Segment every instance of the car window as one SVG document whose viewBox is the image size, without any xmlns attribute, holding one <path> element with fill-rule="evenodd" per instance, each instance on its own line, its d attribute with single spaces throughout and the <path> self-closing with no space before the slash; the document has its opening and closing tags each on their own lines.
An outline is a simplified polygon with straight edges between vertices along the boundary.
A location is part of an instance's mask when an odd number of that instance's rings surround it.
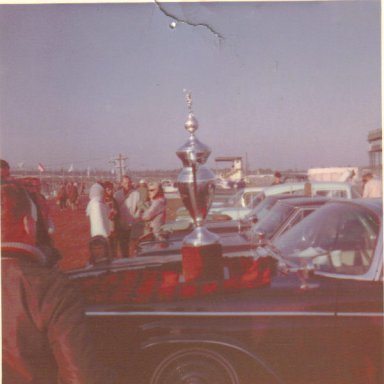
<svg viewBox="0 0 384 384">
<path fill-rule="evenodd" d="M 285 192 L 288 193 L 295 195 L 300 195 L 304 194 L 304 188 L 302 189 L 295 190 L 289 191 Z"/>
<path fill-rule="evenodd" d="M 269 211 L 276 202 L 278 200 L 269 198 L 268 199 L 264 199 L 262 202 L 258 201 L 257 205 L 254 207 L 250 213 L 246 215 L 245 219 L 253 219 L 257 218 L 257 220 L 259 220 L 263 218 Z M 253 205 L 257 200 L 254 195 L 251 204 Z"/>
<path fill-rule="evenodd" d="M 347 191 L 345 190 L 317 190 L 314 195 L 317 196 L 321 196 L 335 198 L 347 198 L 348 196 Z"/>
<path fill-rule="evenodd" d="M 313 257 L 313 263 L 322 271 L 340 274 L 358 275 L 367 272 L 371 263 L 379 233 L 380 219 L 373 213 L 363 207 L 343 204 L 331 203 L 324 206 L 302 221 L 276 240 L 276 245 L 281 251 L 284 256 L 290 258 Z"/>
<path fill-rule="evenodd" d="M 249 205 L 249 204 L 251 201 L 254 194 L 253 192 L 246 192 L 245 194 L 244 192 L 243 199 L 243 204 L 242 204 L 244 207 Z"/>
<path fill-rule="evenodd" d="M 281 233 L 282 234 L 297 224 L 301 221 L 311 213 L 314 212 L 315 208 L 309 208 L 307 209 L 300 209 L 292 219 L 293 220 L 290 220 L 288 224 Z"/>
<path fill-rule="evenodd" d="M 295 209 L 294 207 L 285 204 L 281 202 L 277 202 L 272 208 L 265 216 L 265 217 L 255 224 L 250 231 L 251 236 L 254 236 L 261 232 L 265 234 L 266 238 L 270 239 L 292 213 Z"/>
</svg>

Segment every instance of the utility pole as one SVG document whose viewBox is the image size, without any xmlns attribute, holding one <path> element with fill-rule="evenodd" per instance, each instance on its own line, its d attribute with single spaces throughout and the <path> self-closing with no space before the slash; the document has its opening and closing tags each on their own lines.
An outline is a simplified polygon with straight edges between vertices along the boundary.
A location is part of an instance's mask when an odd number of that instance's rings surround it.
<svg viewBox="0 0 384 384">
<path fill-rule="evenodd" d="M 125 157 L 120 153 L 117 157 L 111 160 L 110 162 L 114 164 L 114 166 L 117 170 L 117 174 L 118 182 L 121 182 L 122 178 L 125 173 L 126 166 L 125 162 L 128 158 L 129 157 Z"/>
</svg>

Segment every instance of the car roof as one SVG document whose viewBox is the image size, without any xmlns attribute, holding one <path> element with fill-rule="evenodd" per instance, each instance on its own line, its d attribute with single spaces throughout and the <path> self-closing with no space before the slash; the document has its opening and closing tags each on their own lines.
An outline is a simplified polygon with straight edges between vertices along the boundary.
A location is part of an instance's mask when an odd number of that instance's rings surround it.
<svg viewBox="0 0 384 384">
<path fill-rule="evenodd" d="M 347 204 L 358 205 L 363 206 L 369 209 L 382 216 L 383 212 L 383 203 L 382 198 L 359 198 L 355 199 L 333 199 L 328 202 L 329 203 L 333 203 L 335 202 Z"/>
<path fill-rule="evenodd" d="M 293 206 L 298 207 L 311 206 L 316 205 L 320 205 L 330 201 L 330 197 L 321 197 L 317 196 L 313 197 L 308 196 L 304 196 L 302 197 L 295 197 L 291 199 L 287 199 L 281 200 L 283 199 L 277 199 L 282 202 L 281 203 L 281 204 Z"/>
<path fill-rule="evenodd" d="M 333 181 L 307 181 L 305 182 L 295 182 L 285 183 L 268 186 L 263 188 L 264 195 L 268 196 L 268 195 L 280 193 L 304 189 L 305 185 L 309 184 L 312 188 L 317 189 L 327 189 L 331 190 L 338 189 L 352 189 L 354 186 L 347 182 Z"/>
</svg>

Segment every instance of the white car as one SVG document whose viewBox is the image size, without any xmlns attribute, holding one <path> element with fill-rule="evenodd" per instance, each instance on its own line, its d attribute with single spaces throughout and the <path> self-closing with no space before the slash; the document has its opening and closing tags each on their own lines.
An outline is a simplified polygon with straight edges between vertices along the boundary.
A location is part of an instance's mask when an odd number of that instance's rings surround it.
<svg viewBox="0 0 384 384">
<path fill-rule="evenodd" d="M 304 182 L 286 183 L 274 185 L 263 188 L 248 202 L 246 206 L 230 206 L 214 207 L 208 212 L 224 216 L 227 216 L 232 219 L 242 219 L 266 197 L 268 196 L 280 194 L 289 194 L 315 196 L 324 196 L 332 198 L 357 198 L 361 196 L 357 187 L 347 182 L 323 182 L 318 181 L 314 182 Z"/>
<path fill-rule="evenodd" d="M 220 201 L 213 201 L 213 202 L 209 211 L 209 214 L 215 214 L 224 208 L 230 207 L 234 209 L 239 208 L 246 208 L 252 201 L 263 189 L 262 187 L 246 187 L 240 189 L 233 194 L 229 195 L 224 199 Z M 183 206 L 177 210 L 176 215 L 176 220 L 184 220 L 189 217 L 189 212 Z"/>
</svg>

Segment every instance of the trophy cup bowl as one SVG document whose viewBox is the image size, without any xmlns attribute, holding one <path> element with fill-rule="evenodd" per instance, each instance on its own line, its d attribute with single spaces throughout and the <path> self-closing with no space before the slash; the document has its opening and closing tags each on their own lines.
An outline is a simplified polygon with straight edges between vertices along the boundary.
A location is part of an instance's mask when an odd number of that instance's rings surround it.
<svg viewBox="0 0 384 384">
<path fill-rule="evenodd" d="M 202 226 L 212 202 L 215 188 L 214 179 L 211 171 L 204 166 L 200 166 L 195 170 L 191 167 L 184 167 L 178 177 L 177 183 L 181 200 L 189 212 L 196 226 Z M 194 181 L 198 179 L 198 183 Z"/>
</svg>

